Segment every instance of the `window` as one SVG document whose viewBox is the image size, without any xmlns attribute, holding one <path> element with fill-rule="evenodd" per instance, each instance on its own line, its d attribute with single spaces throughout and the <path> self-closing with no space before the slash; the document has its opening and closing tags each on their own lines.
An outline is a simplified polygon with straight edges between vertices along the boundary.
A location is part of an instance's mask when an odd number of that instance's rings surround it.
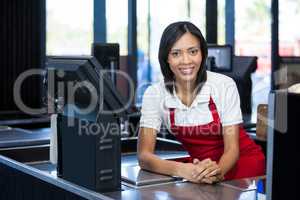
<svg viewBox="0 0 300 200">
<path fill-rule="evenodd" d="M 205 11 L 206 1 L 202 0 L 190 0 L 190 15 L 188 15 L 190 21 L 196 25 L 201 31 L 204 37 L 205 37 L 206 33 L 205 24 L 206 26 L 206 13 Z"/>
<path fill-rule="evenodd" d="M 77 0 L 48 0 L 46 5 L 47 7 L 47 30 L 46 51 L 47 55 L 91 55 L 91 46 L 93 39 L 93 1 Z"/>
<path fill-rule="evenodd" d="M 128 0 L 106 0 L 106 17 L 107 21 L 106 25 L 107 27 L 107 42 L 110 43 L 119 43 L 120 47 L 120 55 L 127 55 L 128 53 L 128 43 L 127 39 L 128 33 Z"/>
<path fill-rule="evenodd" d="M 140 106 L 139 105 L 142 101 L 142 97 L 144 92 L 151 82 L 151 67 L 149 58 L 150 46 L 150 26 L 149 28 L 150 12 L 149 10 L 150 6 L 150 0 L 144 1 L 139 0 L 141 1 L 137 1 L 137 57 L 138 55 L 137 64 L 137 80 L 136 101 L 136 105 Z"/>
<path fill-rule="evenodd" d="M 225 44 L 225 0 L 218 0 L 218 44 L 221 45 Z"/>
<path fill-rule="evenodd" d="M 252 81 L 253 85 L 252 92 L 252 121 L 255 122 L 257 114 L 257 108 L 258 104 L 264 103 L 268 103 L 268 94 L 270 90 L 271 54 L 271 18 L 270 16 L 271 0 L 251 0 L 247 1 L 235 1 L 235 54 L 238 55 L 258 56 L 258 67 L 256 72 L 252 74 Z"/>
<path fill-rule="evenodd" d="M 300 20 L 300 1 L 298 0 L 284 0 L 286 1 L 281 0 L 280 2 L 279 0 L 279 52 L 280 56 L 300 56 L 300 33 L 298 29 L 296 24 L 291 22 L 291 20 L 294 22 L 299 22 Z"/>
</svg>

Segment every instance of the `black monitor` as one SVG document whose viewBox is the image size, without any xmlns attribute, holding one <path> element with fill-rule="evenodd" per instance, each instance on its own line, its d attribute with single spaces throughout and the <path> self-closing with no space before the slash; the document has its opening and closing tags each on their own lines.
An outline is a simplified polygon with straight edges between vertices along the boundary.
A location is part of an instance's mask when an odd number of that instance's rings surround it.
<svg viewBox="0 0 300 200">
<path fill-rule="evenodd" d="M 94 42 L 92 46 L 92 56 L 94 56 L 103 67 L 105 69 L 110 71 L 110 75 L 112 80 L 114 84 L 116 84 L 117 78 L 115 70 L 119 70 L 119 59 L 120 55 L 119 50 L 119 44 L 117 43 L 106 43 Z"/>
<path fill-rule="evenodd" d="M 225 71 L 228 72 L 232 71 L 232 47 L 229 45 L 218 45 L 208 44 L 208 49 L 207 64 L 208 70 L 212 71 L 219 72 Z"/>
<path fill-rule="evenodd" d="M 89 115 L 96 115 L 100 112 L 113 111 L 114 114 L 123 115 L 127 113 L 126 101 L 124 99 L 121 94 L 119 94 L 115 86 L 112 82 L 110 75 L 107 71 L 103 71 L 103 67 L 94 57 L 86 56 L 73 57 L 59 56 L 48 57 L 47 67 L 49 76 L 48 81 L 51 79 L 55 79 L 55 85 L 53 89 L 56 91 L 51 91 L 53 98 L 58 100 L 58 104 L 62 103 L 68 105 L 67 108 L 71 109 L 70 104 L 75 105 L 76 112 L 85 109 L 91 103 L 96 103 L 94 110 L 82 117 L 90 118 Z M 82 113 L 77 112 L 73 114 L 79 115 Z M 70 94 L 74 94 L 74 96 L 70 96 Z"/>
<path fill-rule="evenodd" d="M 298 161 L 300 148 L 299 145 L 300 138 L 299 131 L 299 121 L 300 109 L 299 105 L 300 99 L 300 94 L 288 93 L 287 90 L 277 90 L 270 93 L 269 97 L 268 112 L 268 126 L 267 149 L 267 200 L 277 200 L 294 199 L 297 194 L 298 196 L 299 185 L 298 181 L 300 176 L 297 172 L 300 170 L 300 165 Z"/>
<path fill-rule="evenodd" d="M 94 57 L 49 57 L 47 65 L 48 71 L 48 85 L 55 101 L 58 107 L 57 130 L 58 161 L 57 166 L 57 175 L 67 180 L 96 191 L 101 192 L 117 190 L 121 189 L 121 158 L 121 133 L 120 118 L 127 115 L 126 103 L 118 93 L 108 74 L 102 72 L 102 67 Z"/>
<path fill-rule="evenodd" d="M 257 66 L 257 57 L 253 56 L 233 56 L 232 63 L 232 70 L 230 71 L 225 71 L 213 70 L 215 71 L 230 77 L 236 82 L 237 87 L 240 97 L 242 115 L 243 113 L 244 126 L 251 127 L 255 126 L 256 125 L 251 122 L 252 106 L 252 99 L 251 95 L 252 89 L 252 85 L 251 74 L 256 70 Z"/>
</svg>

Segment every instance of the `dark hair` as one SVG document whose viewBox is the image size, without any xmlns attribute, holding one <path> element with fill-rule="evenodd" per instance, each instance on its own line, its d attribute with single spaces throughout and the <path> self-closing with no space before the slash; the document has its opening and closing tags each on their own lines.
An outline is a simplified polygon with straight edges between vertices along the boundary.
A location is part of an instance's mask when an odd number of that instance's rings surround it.
<svg viewBox="0 0 300 200">
<path fill-rule="evenodd" d="M 190 22 L 176 22 L 169 25 L 164 31 L 161 38 L 160 43 L 158 57 L 162 73 L 164 77 L 164 81 L 166 89 L 173 95 L 173 88 L 175 80 L 174 75 L 170 68 L 168 61 L 168 55 L 172 47 L 184 34 L 188 32 L 197 37 L 200 43 L 200 46 L 202 57 L 200 68 L 197 75 L 196 84 L 197 93 L 200 91 L 207 78 L 207 76 L 205 64 L 207 56 L 207 44 L 201 32 L 195 25 Z"/>
</svg>

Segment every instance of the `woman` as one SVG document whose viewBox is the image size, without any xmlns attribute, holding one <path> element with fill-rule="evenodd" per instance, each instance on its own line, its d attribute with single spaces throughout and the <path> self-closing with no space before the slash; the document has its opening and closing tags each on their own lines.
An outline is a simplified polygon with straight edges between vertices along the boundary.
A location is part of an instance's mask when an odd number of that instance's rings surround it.
<svg viewBox="0 0 300 200">
<path fill-rule="evenodd" d="M 168 26 L 164 31 L 160 42 L 159 53 L 159 60 L 164 81 L 148 87 L 143 98 L 140 123 L 140 130 L 138 144 L 138 157 L 141 168 L 159 173 L 182 177 L 192 182 L 199 183 L 212 183 L 227 179 L 233 179 L 263 175 L 265 171 L 265 159 L 260 147 L 255 144 L 247 135 L 241 125 L 242 119 L 239 96 L 235 83 L 231 78 L 217 73 L 206 71 L 205 66 L 205 61 L 207 57 L 207 47 L 206 42 L 199 29 L 190 22 L 176 22 Z M 170 131 L 190 154 L 190 158 L 187 163 L 160 159 L 154 152 L 156 136 L 163 122 Z"/>
</svg>

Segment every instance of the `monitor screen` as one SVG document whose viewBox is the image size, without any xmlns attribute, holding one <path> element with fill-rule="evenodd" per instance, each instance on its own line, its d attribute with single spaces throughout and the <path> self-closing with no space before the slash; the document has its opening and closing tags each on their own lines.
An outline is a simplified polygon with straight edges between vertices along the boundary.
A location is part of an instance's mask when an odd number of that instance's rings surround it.
<svg viewBox="0 0 300 200">
<path fill-rule="evenodd" d="M 232 71 L 232 49 L 230 45 L 208 45 L 208 62 L 207 67 L 208 65 L 208 70 L 213 71 L 217 71 L 215 72 L 222 71 Z"/>
<path fill-rule="evenodd" d="M 64 106 L 68 104 L 67 108 L 75 107 L 77 111 L 84 110 L 88 108 L 93 108 L 86 116 L 90 115 L 90 117 L 98 114 L 98 112 L 112 111 L 116 114 L 124 114 L 127 112 L 126 103 L 122 96 L 118 92 L 113 84 L 109 74 L 105 73 L 102 73 L 102 67 L 96 59 L 92 57 L 73 57 L 53 56 L 48 58 L 47 66 L 48 70 L 48 83 L 55 83 L 55 86 L 51 87 L 54 91 L 49 91 L 54 97 L 52 98 L 63 102 Z M 78 115 L 78 112 L 74 113 Z"/>
<path fill-rule="evenodd" d="M 119 44 L 117 43 L 104 43 L 94 42 L 92 46 L 92 56 L 96 58 L 101 65 L 106 69 L 111 69 L 111 62 L 116 62 L 115 68 L 114 70 L 120 69 L 119 68 Z"/>
<path fill-rule="evenodd" d="M 116 70 L 119 70 L 119 56 L 120 58 L 119 51 L 119 44 L 117 43 L 104 43 L 94 42 L 92 46 L 92 56 L 96 58 L 98 61 L 103 67 L 105 69 L 110 71 L 110 75 L 112 80 L 115 85 L 117 80 L 117 75 Z"/>
</svg>

